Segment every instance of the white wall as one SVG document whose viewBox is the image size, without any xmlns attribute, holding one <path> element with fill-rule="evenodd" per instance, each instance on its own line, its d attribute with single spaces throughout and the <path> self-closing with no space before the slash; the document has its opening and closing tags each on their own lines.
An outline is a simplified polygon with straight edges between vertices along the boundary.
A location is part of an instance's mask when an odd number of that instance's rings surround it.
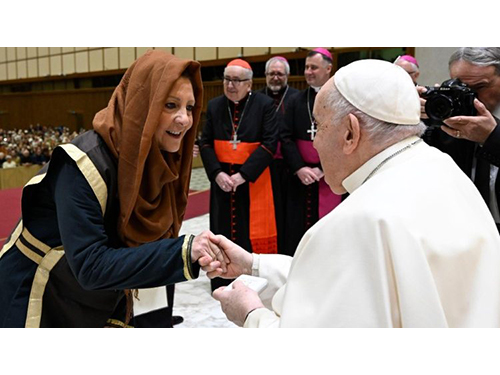
<svg viewBox="0 0 500 375">
<path fill-rule="evenodd" d="M 418 60 L 420 69 L 420 76 L 418 80 L 418 85 L 432 86 L 437 83 L 441 84 L 445 80 L 449 79 L 448 61 L 453 52 L 459 48 L 457 47 L 415 47 L 415 58 Z"/>
</svg>

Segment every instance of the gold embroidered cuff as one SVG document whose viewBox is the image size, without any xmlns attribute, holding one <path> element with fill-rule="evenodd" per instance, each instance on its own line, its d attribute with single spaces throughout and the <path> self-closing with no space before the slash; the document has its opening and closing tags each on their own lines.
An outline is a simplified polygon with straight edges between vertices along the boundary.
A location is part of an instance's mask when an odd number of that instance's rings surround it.
<svg viewBox="0 0 500 375">
<path fill-rule="evenodd" d="M 185 279 L 187 280 L 192 280 L 194 277 L 191 262 L 191 249 L 193 240 L 195 236 L 193 235 L 186 235 L 184 239 L 183 245 L 182 248 L 182 257 L 184 266 L 183 270 Z"/>
</svg>

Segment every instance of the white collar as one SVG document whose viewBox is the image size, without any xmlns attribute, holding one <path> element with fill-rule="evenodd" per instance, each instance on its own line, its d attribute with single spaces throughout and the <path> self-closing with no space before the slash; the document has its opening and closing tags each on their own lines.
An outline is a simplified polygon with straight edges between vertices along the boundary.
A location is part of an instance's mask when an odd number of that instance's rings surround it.
<svg viewBox="0 0 500 375">
<path fill-rule="evenodd" d="M 420 138 L 416 136 L 411 136 L 387 148 L 376 155 L 370 159 L 366 162 L 343 181 L 342 184 L 349 194 L 352 194 L 355 190 L 361 186 L 369 175 L 386 159 L 400 150 L 408 146 L 414 142 L 419 140 Z"/>
</svg>

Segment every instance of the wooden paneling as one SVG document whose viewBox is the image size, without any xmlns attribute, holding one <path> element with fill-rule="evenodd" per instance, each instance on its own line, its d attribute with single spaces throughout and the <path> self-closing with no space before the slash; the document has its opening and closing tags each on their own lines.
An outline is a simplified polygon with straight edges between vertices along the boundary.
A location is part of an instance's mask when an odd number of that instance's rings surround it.
<svg viewBox="0 0 500 375">
<path fill-rule="evenodd" d="M 0 111 L 5 113 L 0 116 L 0 127 L 5 129 L 24 128 L 32 124 L 40 123 L 44 125 L 53 126 L 66 125 L 72 130 L 77 130 L 80 125 L 87 129 L 91 128 L 91 124 L 94 116 L 98 111 L 107 106 L 114 88 L 107 88 L 105 89 L 74 90 L 72 91 L 54 91 L 45 93 L 8 94 L 0 95 Z"/>
<path fill-rule="evenodd" d="M 75 131 L 82 125 L 86 130 L 91 128 L 92 121 L 96 113 L 107 106 L 114 88 L 105 88 L 101 89 L 86 89 L 36 92 L 13 94 L 0 94 L 0 128 L 9 129 L 27 127 L 31 124 L 39 124 L 50 126 L 64 125 Z M 204 82 L 203 112 L 206 112 L 208 101 L 223 94 L 223 88 L 222 81 Z M 302 75 L 289 78 L 289 85 L 300 90 L 305 89 L 307 85 Z M 254 78 L 253 83 L 253 90 L 258 90 L 265 87 L 265 78 Z"/>
<path fill-rule="evenodd" d="M 0 171 L 0 189 L 6 189 L 22 187 L 34 176 L 38 173 L 42 166 L 38 165 L 32 165 L 30 166 L 21 166 L 21 167 L 5 169 L 1 168 Z"/>
</svg>

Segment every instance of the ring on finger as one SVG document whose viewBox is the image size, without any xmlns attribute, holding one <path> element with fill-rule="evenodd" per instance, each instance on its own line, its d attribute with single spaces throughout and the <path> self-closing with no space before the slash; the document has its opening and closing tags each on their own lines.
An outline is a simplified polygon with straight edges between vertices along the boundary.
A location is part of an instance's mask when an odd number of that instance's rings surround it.
<svg viewBox="0 0 500 375">
<path fill-rule="evenodd" d="M 460 138 L 461 134 L 459 130 L 457 130 L 456 137 L 459 138 Z"/>
</svg>

